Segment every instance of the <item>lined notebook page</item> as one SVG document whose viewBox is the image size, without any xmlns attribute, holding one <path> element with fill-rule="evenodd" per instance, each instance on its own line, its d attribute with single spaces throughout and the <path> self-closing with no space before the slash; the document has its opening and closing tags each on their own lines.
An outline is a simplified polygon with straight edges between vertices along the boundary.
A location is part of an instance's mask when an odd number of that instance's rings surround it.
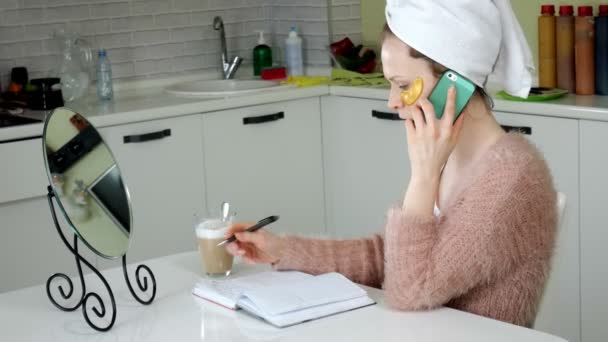
<svg viewBox="0 0 608 342">
<path fill-rule="evenodd" d="M 288 287 L 308 279 L 314 278 L 314 276 L 299 272 L 263 272 L 242 277 L 222 279 L 203 279 L 193 288 L 193 293 L 198 296 L 209 300 L 221 305 L 232 309 L 236 309 L 238 300 L 246 291 L 252 291 L 275 287 Z"/>
<path fill-rule="evenodd" d="M 336 273 L 330 273 L 313 277 L 305 278 L 298 281 L 293 281 L 281 284 L 276 282 L 274 286 L 268 287 L 247 288 L 242 294 L 253 304 L 259 313 L 265 316 L 274 316 L 327 304 L 344 301 L 367 296 L 365 291 L 340 274 Z"/>
</svg>

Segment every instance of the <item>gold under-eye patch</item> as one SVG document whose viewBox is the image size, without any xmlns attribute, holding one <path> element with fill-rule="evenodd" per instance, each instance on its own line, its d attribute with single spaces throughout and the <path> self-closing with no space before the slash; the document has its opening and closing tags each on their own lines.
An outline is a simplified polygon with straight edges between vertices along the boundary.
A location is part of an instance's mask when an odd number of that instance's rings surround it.
<svg viewBox="0 0 608 342">
<path fill-rule="evenodd" d="M 424 86 L 423 79 L 419 77 L 415 79 L 411 85 L 405 90 L 400 93 L 400 97 L 404 104 L 409 106 L 414 104 L 418 100 L 422 93 Z"/>
</svg>

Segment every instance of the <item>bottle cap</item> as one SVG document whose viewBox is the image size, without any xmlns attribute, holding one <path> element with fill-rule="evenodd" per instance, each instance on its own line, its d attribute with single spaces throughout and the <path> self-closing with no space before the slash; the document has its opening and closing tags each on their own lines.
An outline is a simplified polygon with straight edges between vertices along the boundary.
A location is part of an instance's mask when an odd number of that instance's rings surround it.
<svg viewBox="0 0 608 342">
<path fill-rule="evenodd" d="M 542 5 L 541 8 L 541 14 L 544 15 L 554 15 L 555 13 L 555 6 L 553 5 Z"/>
<path fill-rule="evenodd" d="M 608 16 L 608 5 L 600 5 L 599 8 L 599 15 L 602 16 Z"/>
<path fill-rule="evenodd" d="M 266 45 L 265 39 L 264 36 L 264 31 L 257 31 L 259 35 L 258 44 L 259 45 Z"/>
<path fill-rule="evenodd" d="M 98 51 L 98 57 L 106 57 L 107 54 L 105 49 L 104 48 L 100 48 Z"/>
<path fill-rule="evenodd" d="M 591 6 L 579 6 L 578 9 L 578 16 L 593 16 L 593 7 Z"/>
<path fill-rule="evenodd" d="M 570 5 L 561 5 L 559 11 L 560 16 L 572 16 L 574 13 L 574 6 Z"/>
<path fill-rule="evenodd" d="M 289 37 L 297 37 L 297 31 L 296 26 L 291 26 L 291 31 L 290 29 Z"/>
</svg>

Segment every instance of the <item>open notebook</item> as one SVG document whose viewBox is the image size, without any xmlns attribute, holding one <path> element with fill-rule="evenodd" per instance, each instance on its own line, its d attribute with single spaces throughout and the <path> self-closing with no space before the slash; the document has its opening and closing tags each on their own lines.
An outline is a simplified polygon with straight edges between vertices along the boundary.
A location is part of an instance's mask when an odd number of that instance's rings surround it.
<svg viewBox="0 0 608 342">
<path fill-rule="evenodd" d="M 237 278 L 232 278 L 221 280 L 203 279 L 193 289 L 194 295 L 234 310 L 240 308 L 271 323 L 278 327 L 283 327 L 370 305 L 375 303 L 364 290 L 343 276 L 337 273 L 330 273 L 314 276 L 299 272 L 264 272 Z"/>
</svg>

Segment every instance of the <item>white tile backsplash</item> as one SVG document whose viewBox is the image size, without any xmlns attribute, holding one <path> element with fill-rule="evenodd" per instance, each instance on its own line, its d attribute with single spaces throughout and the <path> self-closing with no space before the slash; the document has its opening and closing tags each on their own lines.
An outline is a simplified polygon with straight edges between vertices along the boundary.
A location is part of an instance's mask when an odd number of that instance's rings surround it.
<svg viewBox="0 0 608 342">
<path fill-rule="evenodd" d="M 2 0 L 0 3 L 0 9 L 8 9 L 17 8 L 18 6 L 18 0 Z"/>
<path fill-rule="evenodd" d="M 170 1 L 164 0 L 160 0 L 158 1 L 133 1 L 130 3 L 131 15 L 156 14 L 161 14 L 170 12 Z"/>
<path fill-rule="evenodd" d="M 336 41 L 348 36 L 356 44 L 361 43 L 361 23 L 360 0 L 329 0 L 331 4 L 330 14 L 332 15 L 330 20 L 331 24 L 332 41 Z"/>
<path fill-rule="evenodd" d="M 90 6 L 86 5 L 71 5 L 67 6 L 49 7 L 44 9 L 44 14 L 42 19 L 47 22 L 62 22 L 74 20 L 81 20 L 86 19 L 91 17 L 90 12 Z"/>
<path fill-rule="evenodd" d="M 154 44 L 169 43 L 170 37 L 168 28 L 163 30 L 155 30 L 141 31 L 133 32 L 131 41 L 133 45 L 137 46 L 142 45 L 149 45 Z"/>
<path fill-rule="evenodd" d="M 90 12 L 92 18 L 107 18 L 120 17 L 124 16 L 129 13 L 129 2 L 123 2 L 121 3 L 109 3 L 93 5 L 90 6 Z"/>
<path fill-rule="evenodd" d="M 165 14 L 157 15 L 155 21 L 156 27 L 164 27 L 168 28 L 173 27 L 186 27 L 190 25 L 190 13 L 180 13 L 178 14 Z"/>
<path fill-rule="evenodd" d="M 95 49 L 105 47 L 113 64 L 113 73 L 115 78 L 139 78 L 219 69 L 219 33 L 212 28 L 212 19 L 219 14 L 224 19 L 230 56 L 238 54 L 244 58 L 246 64 L 251 62 L 252 49 L 257 43 L 256 31 L 265 30 L 267 41 L 273 45 L 274 60 L 281 64 L 285 39 L 292 25 L 296 25 L 304 41 L 305 63 L 314 66 L 329 66 L 327 51 L 330 31 L 334 38 L 347 34 L 355 39 L 360 39 L 360 0 L 101 0 L 0 0 L 0 78 L 5 88 L 12 66 L 27 65 L 31 77 L 52 76 L 57 61 L 58 47 L 52 37 L 55 30 L 62 29 L 74 30 L 89 40 Z M 328 3 L 331 7 L 331 20 L 337 21 L 329 30 Z"/>
</svg>

